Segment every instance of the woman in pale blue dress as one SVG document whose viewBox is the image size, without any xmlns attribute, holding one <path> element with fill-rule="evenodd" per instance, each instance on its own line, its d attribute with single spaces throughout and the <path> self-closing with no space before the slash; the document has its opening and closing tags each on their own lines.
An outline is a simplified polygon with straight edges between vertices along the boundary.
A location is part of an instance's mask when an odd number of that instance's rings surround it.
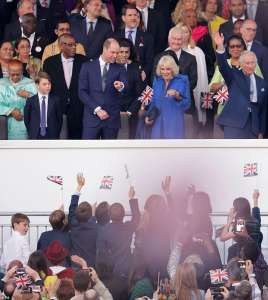
<svg viewBox="0 0 268 300">
<path fill-rule="evenodd" d="M 25 104 L 28 98 L 36 94 L 37 93 L 36 88 L 34 81 L 30 79 L 23 76 L 23 66 L 21 62 L 17 60 L 13 60 L 8 64 L 8 69 L 9 77 L 0 80 L 0 115 L 6 115 L 8 118 L 8 139 L 15 139 L 20 140 L 27 139 L 27 131 L 23 119 L 23 112 Z"/>
</svg>

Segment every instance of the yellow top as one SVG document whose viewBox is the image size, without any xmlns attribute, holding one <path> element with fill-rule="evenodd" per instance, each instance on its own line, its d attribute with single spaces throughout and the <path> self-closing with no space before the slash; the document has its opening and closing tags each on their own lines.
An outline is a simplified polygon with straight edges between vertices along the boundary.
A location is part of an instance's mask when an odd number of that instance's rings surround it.
<svg viewBox="0 0 268 300">
<path fill-rule="evenodd" d="M 56 40 L 56 41 L 46 46 L 43 53 L 42 60 L 42 65 L 43 65 L 45 60 L 49 57 L 56 55 L 60 53 L 60 49 L 59 47 L 58 40 Z M 76 43 L 76 54 L 78 54 L 85 55 L 85 51 L 83 45 L 79 43 Z"/>
<path fill-rule="evenodd" d="M 212 38 L 212 41 L 213 39 L 213 37 L 215 33 L 219 31 L 219 29 L 220 25 L 226 22 L 227 22 L 227 20 L 221 17 L 216 15 L 214 19 L 213 20 L 209 22 L 209 26 L 210 34 Z M 214 43 L 214 41 L 213 42 L 213 46 L 215 50 L 216 48 L 216 47 Z"/>
</svg>

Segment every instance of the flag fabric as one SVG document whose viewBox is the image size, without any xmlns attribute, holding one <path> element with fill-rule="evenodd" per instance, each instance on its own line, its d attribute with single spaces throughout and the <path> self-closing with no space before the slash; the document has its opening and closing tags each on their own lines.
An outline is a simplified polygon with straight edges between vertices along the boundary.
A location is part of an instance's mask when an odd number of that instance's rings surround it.
<svg viewBox="0 0 268 300">
<path fill-rule="evenodd" d="M 148 84 L 143 91 L 142 90 L 141 96 L 137 99 L 145 105 L 147 105 L 151 102 L 153 95 L 153 90 Z"/>
<path fill-rule="evenodd" d="M 211 109 L 213 109 L 213 99 L 211 93 L 207 92 L 201 92 L 200 97 L 201 108 L 206 110 Z"/>
<path fill-rule="evenodd" d="M 222 283 L 228 281 L 228 274 L 226 270 L 217 269 L 215 270 L 211 270 L 209 271 L 210 275 L 211 283 L 214 284 Z"/>
<path fill-rule="evenodd" d="M 32 284 L 33 282 L 30 276 L 25 272 L 20 272 L 22 273 L 17 273 L 15 276 L 15 282 L 17 287 L 19 288 L 28 286 Z"/>
<path fill-rule="evenodd" d="M 113 178 L 114 180 L 113 176 L 104 176 L 102 180 L 100 185 L 100 189 L 104 189 L 108 190 L 107 189 L 111 190 L 112 188 L 113 182 Z"/>
<path fill-rule="evenodd" d="M 220 104 L 225 104 L 226 100 L 227 102 L 229 98 L 229 95 L 228 90 L 226 85 L 225 85 L 215 93 L 214 98 L 215 101 Z"/>
<path fill-rule="evenodd" d="M 257 176 L 258 174 L 258 164 L 256 163 L 248 163 L 244 165 L 244 177 L 246 177 Z"/>
<path fill-rule="evenodd" d="M 63 177 L 61 176 L 47 176 L 47 179 L 52 182 L 60 185 L 63 185 Z"/>
</svg>

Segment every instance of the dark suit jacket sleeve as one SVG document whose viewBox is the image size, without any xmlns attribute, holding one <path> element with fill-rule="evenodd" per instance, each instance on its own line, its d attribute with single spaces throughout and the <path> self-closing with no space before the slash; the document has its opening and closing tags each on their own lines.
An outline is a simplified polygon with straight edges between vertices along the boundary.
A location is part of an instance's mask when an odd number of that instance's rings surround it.
<svg viewBox="0 0 268 300">
<path fill-rule="evenodd" d="M 264 135 L 266 133 L 267 129 L 267 113 L 268 105 L 267 100 L 268 102 L 268 96 L 267 89 L 265 86 L 266 91 L 265 92 L 266 94 L 264 98 L 264 101 L 261 108 L 260 109 L 260 133 Z"/>
<path fill-rule="evenodd" d="M 222 75 L 227 85 L 230 85 L 232 81 L 233 77 L 233 73 L 232 69 L 229 65 L 227 61 L 227 59 L 226 52 L 222 53 L 223 54 L 216 52 L 218 65 L 219 67 L 220 72 Z"/>
<path fill-rule="evenodd" d="M 56 117 L 58 121 L 57 123 L 58 125 L 57 132 L 59 135 L 61 130 L 63 119 L 61 107 L 60 100 L 57 96 L 55 105 L 56 109 Z"/>
<path fill-rule="evenodd" d="M 124 86 L 124 90 L 123 88 L 122 92 L 126 92 L 128 88 L 128 86 L 127 73 L 125 68 L 121 66 L 120 69 L 119 77 L 119 81 L 123 82 Z"/>
<path fill-rule="evenodd" d="M 72 222 L 72 221 L 75 217 L 75 211 L 78 205 L 79 197 L 78 195 L 72 195 L 71 202 L 69 207 L 69 211 L 68 220 L 70 226 Z"/>
<path fill-rule="evenodd" d="M 79 97 L 83 104 L 88 106 L 90 109 L 92 114 L 94 114 L 94 110 L 100 105 L 90 96 L 89 82 L 90 78 L 89 79 L 88 68 L 93 66 L 90 66 L 86 63 L 84 63 L 81 68 L 81 70 L 79 76 L 79 83 L 78 91 Z"/>
<path fill-rule="evenodd" d="M 143 90 L 144 90 L 146 86 L 145 82 L 143 82 L 141 78 L 141 74 L 140 70 L 137 70 L 135 73 L 135 88 L 137 97 L 130 105 L 128 109 L 128 110 L 131 114 L 135 114 L 139 111 L 141 104 L 141 103 L 138 99 L 138 98 L 141 94 Z"/>
<path fill-rule="evenodd" d="M 140 212 L 138 203 L 138 199 L 134 198 L 135 199 L 130 199 L 129 201 L 131 213 L 132 216 L 131 221 L 127 222 L 130 229 L 131 230 L 135 231 L 135 230 L 139 223 L 140 219 Z"/>
<path fill-rule="evenodd" d="M 258 207 L 253 207 L 252 210 L 252 215 L 258 222 L 260 226 L 261 224 L 261 219 L 260 208 Z"/>
<path fill-rule="evenodd" d="M 26 102 L 25 106 L 24 107 L 24 122 L 28 132 L 29 132 L 30 126 L 31 113 L 32 105 L 32 99 L 28 99 Z"/>
<path fill-rule="evenodd" d="M 144 66 L 145 74 L 146 72 L 147 77 L 150 76 L 152 70 L 154 54 L 153 43 L 153 38 L 152 36 L 148 34 L 147 39 L 147 46 L 145 57 L 145 62 L 146 62 Z"/>
</svg>

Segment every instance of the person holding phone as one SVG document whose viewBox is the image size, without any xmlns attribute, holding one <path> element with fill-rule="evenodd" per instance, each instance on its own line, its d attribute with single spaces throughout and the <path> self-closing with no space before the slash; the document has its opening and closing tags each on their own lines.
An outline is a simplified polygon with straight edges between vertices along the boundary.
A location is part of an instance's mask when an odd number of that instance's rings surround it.
<svg viewBox="0 0 268 300">
<path fill-rule="evenodd" d="M 230 211 L 226 225 L 224 226 L 220 235 L 220 240 L 225 241 L 233 239 L 236 243 L 229 247 L 228 252 L 228 260 L 234 257 L 239 256 L 241 249 L 245 241 L 251 239 L 257 243 L 260 248 L 261 244 L 262 236 L 260 229 L 260 222 L 254 218 L 251 214 L 251 210 L 249 201 L 246 198 L 240 197 L 233 200 L 233 207 Z"/>
</svg>

